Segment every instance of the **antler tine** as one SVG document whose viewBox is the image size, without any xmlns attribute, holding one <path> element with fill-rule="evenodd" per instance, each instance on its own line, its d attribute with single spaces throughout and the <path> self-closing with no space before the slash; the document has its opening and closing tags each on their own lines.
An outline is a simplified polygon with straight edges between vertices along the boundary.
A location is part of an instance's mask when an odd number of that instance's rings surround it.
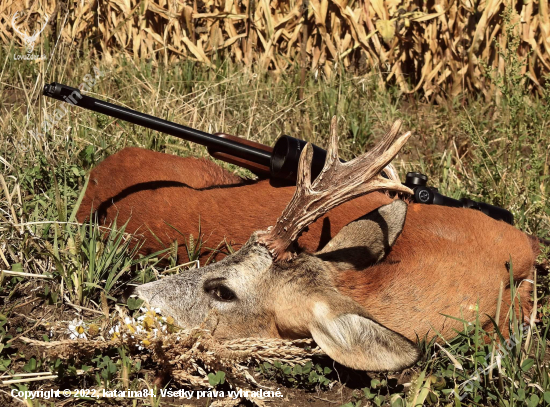
<svg viewBox="0 0 550 407">
<path fill-rule="evenodd" d="M 12 28 L 19 34 L 24 37 L 28 37 L 28 35 L 25 31 L 24 33 L 22 32 L 16 27 L 15 22 L 19 13 L 20 12 L 16 12 L 13 17 L 12 20 Z"/>
<path fill-rule="evenodd" d="M 390 163 L 384 168 L 384 172 L 388 177 L 388 178 L 399 183 L 401 183 L 399 176 L 395 167 L 392 163 Z"/>
<path fill-rule="evenodd" d="M 339 166 L 340 162 L 338 155 L 338 140 L 337 121 L 337 117 L 333 116 L 330 127 L 330 134 L 329 145 L 325 162 L 323 169 L 320 174 L 321 175 L 328 171 L 332 168 Z"/>
<path fill-rule="evenodd" d="M 259 236 L 259 241 L 267 246 L 275 260 L 290 260 L 294 255 L 287 250 L 296 239 L 303 229 L 331 209 L 345 202 L 368 192 L 383 189 L 387 189 L 412 194 L 412 191 L 395 180 L 382 178 L 379 173 L 395 156 L 410 136 L 410 131 L 397 138 L 401 125 L 401 121 L 396 121 L 390 130 L 372 150 L 346 163 L 341 163 L 338 157 L 338 142 L 336 117 L 332 117 L 330 143 L 324 167 L 317 178 L 311 183 L 311 172 L 312 148 L 308 142 L 300 157 L 296 190 L 293 197 L 277 221 L 276 225 Z"/>
<path fill-rule="evenodd" d="M 297 175 L 296 188 L 305 189 L 309 189 L 311 186 L 311 165 L 313 154 L 313 149 L 311 143 L 307 143 L 304 149 L 300 155 L 298 166 L 298 171 Z"/>
<path fill-rule="evenodd" d="M 37 39 L 38 35 L 40 35 L 43 31 L 47 25 L 49 20 L 49 17 L 46 13 L 45 15 L 46 17 L 41 29 L 34 32 L 32 36 L 30 37 L 33 38 L 35 40 Z"/>
</svg>

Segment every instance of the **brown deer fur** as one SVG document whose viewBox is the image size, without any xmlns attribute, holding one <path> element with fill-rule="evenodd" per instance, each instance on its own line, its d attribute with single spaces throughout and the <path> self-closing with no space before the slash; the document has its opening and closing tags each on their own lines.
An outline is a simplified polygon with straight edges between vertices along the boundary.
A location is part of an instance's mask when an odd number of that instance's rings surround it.
<svg viewBox="0 0 550 407">
<path fill-rule="evenodd" d="M 519 292 L 524 313 L 529 311 L 532 283 L 523 279 L 532 279 L 533 267 L 538 249 L 537 244 L 524 233 L 506 223 L 494 220 L 477 211 L 431 205 L 409 204 L 402 232 L 381 262 L 335 271 L 334 284 L 338 291 L 354 300 L 373 315 L 377 322 L 411 340 L 420 334 L 439 332 L 447 337 L 462 329 L 462 324 L 442 314 L 473 320 L 477 308 L 483 313 L 482 324 L 491 325 L 485 313 L 494 317 L 500 282 L 506 286 L 501 322 L 505 320 L 510 300 L 509 267 L 513 267 L 515 283 L 521 283 Z M 293 195 L 294 187 L 273 188 L 268 181 L 246 182 L 204 159 L 182 158 L 135 148 L 127 148 L 105 160 L 91 172 L 89 185 L 78 213 L 78 220 L 83 221 L 95 210 L 101 222 L 110 223 L 117 215 L 119 224 L 129 219 L 128 232 L 138 231 L 146 237 L 145 250 L 151 253 L 164 247 L 151 235 L 150 230 L 167 245 L 178 239 L 180 261 L 188 261 L 183 243 L 191 233 L 196 237 L 200 226 L 208 247 L 216 247 L 224 238 L 239 245 L 246 243 L 252 232 L 274 223 Z M 299 239 L 299 244 L 309 252 L 319 251 L 348 223 L 392 201 L 385 193 L 374 192 L 343 204 L 315 222 Z"/>
<path fill-rule="evenodd" d="M 412 340 L 417 332 L 429 330 L 430 325 L 445 337 L 453 336 L 453 329 L 461 330 L 461 324 L 454 320 L 446 318 L 444 314 L 473 321 L 477 309 L 494 317 L 501 280 L 505 287 L 503 298 L 501 323 L 505 319 L 511 297 L 509 288 L 510 276 L 508 266 L 512 264 L 515 283 L 521 283 L 519 293 L 524 315 L 528 315 L 530 307 L 530 294 L 533 287 L 531 282 L 521 280 L 533 278 L 533 268 L 537 252 L 533 251 L 532 241 L 526 234 L 503 222 L 496 221 L 475 210 L 452 208 L 433 205 L 410 204 L 403 230 L 396 243 L 382 262 L 371 266 L 363 273 L 351 270 L 338 274 L 336 284 L 340 291 L 356 300 L 368 310 L 377 309 L 376 316 L 378 322 Z M 451 299 L 459 299 L 463 306 L 458 315 Z M 487 328 L 491 328 L 491 322 L 485 319 Z"/>
<path fill-rule="evenodd" d="M 215 248 L 225 239 L 238 248 L 247 241 L 252 232 L 263 226 L 274 223 L 292 196 L 295 187 L 272 187 L 267 180 L 251 183 L 231 174 L 207 159 L 184 158 L 137 148 L 127 148 L 109 157 L 92 170 L 88 187 L 77 215 L 78 220 L 82 222 L 96 211 L 100 223 L 109 225 L 116 217 L 118 226 L 129 220 L 126 232 L 142 234 L 147 240 L 141 252 L 149 253 L 169 247 L 174 240 L 178 240 L 178 255 L 181 262 L 188 261 L 185 243 L 191 233 L 197 239 L 200 225 L 206 247 Z M 345 224 L 392 200 L 384 194 L 376 193 L 353 200 L 338 207 L 309 227 L 299 240 L 299 244 L 309 251 L 316 251 L 326 244 Z M 205 261 L 211 254 L 206 248 L 202 253 L 201 260 Z M 151 231 L 161 240 L 162 244 L 154 237 Z"/>
</svg>

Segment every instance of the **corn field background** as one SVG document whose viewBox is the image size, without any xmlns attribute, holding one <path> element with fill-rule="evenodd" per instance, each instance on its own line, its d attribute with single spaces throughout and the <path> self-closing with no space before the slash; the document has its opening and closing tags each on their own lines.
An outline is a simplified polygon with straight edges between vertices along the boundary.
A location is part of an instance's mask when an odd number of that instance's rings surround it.
<svg viewBox="0 0 550 407">
<path fill-rule="evenodd" d="M 37 50 L 46 41 L 56 41 L 58 45 L 79 49 L 90 47 L 109 63 L 118 53 L 128 53 L 136 59 L 143 58 L 168 63 L 180 60 L 195 60 L 212 67 L 217 58 L 230 59 L 245 66 L 278 74 L 295 65 L 330 78 L 337 70 L 345 69 L 360 74 L 376 72 L 381 85 L 396 84 L 403 93 L 421 92 L 426 97 L 456 96 L 465 91 L 481 92 L 487 98 L 499 92 L 490 73 L 505 74 L 505 61 L 500 50 L 507 48 L 510 35 L 504 28 L 502 13 L 506 6 L 512 6 L 512 29 L 519 38 L 517 52 L 532 91 L 542 93 L 545 77 L 550 71 L 550 20 L 547 0 L 429 0 L 237 0 L 123 0 L 69 1 L 51 0 L 35 1 L 5 0 L 0 7 L 0 37 L 3 42 L 23 45 L 21 37 L 14 30 L 12 22 L 15 13 L 22 10 L 32 11 L 14 22 L 20 32 L 36 33 L 47 14 L 49 21 L 44 34 L 37 39 Z"/>
</svg>

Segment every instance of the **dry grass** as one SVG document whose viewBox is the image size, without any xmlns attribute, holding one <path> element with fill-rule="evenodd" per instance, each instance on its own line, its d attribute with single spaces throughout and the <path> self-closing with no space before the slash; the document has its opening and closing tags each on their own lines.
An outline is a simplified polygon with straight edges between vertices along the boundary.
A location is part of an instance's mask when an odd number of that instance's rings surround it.
<svg viewBox="0 0 550 407">
<path fill-rule="evenodd" d="M 501 74 L 505 73 L 505 63 L 494 42 L 506 49 L 508 38 L 503 29 L 502 12 L 507 5 L 514 8 L 513 21 L 521 40 L 518 52 L 533 88 L 540 92 L 544 75 L 550 73 L 550 21 L 547 1 L 526 0 L 522 2 L 507 0 L 454 0 L 427 2 L 417 1 L 349 0 L 259 0 L 230 1 L 214 0 L 157 0 L 144 2 L 136 0 L 77 1 L 45 0 L 35 5 L 20 26 L 30 32 L 38 27 L 44 14 L 51 15 L 50 26 L 38 41 L 43 41 L 48 36 L 74 46 L 87 48 L 91 44 L 109 62 L 120 52 L 131 54 L 136 58 L 150 59 L 166 63 L 191 59 L 213 67 L 220 58 L 230 58 L 247 66 L 280 73 L 296 63 L 329 77 L 342 67 L 362 72 L 377 70 L 380 84 L 397 83 L 402 92 L 411 93 L 421 90 L 426 96 L 446 94 L 454 96 L 465 90 L 481 91 L 488 96 L 495 93 L 494 83 L 482 78 L 490 66 Z M 0 38 L 8 44 L 11 40 L 22 46 L 22 40 L 11 28 L 11 17 L 23 8 L 19 0 L 7 0 L 0 9 Z"/>
<path fill-rule="evenodd" d="M 247 338 L 228 341 L 220 341 L 212 336 L 211 332 L 200 327 L 168 333 L 159 332 L 156 337 L 152 337 L 150 332 L 137 333 L 129 330 L 123 323 L 120 335 L 110 338 L 106 328 L 94 339 L 70 339 L 46 342 L 23 337 L 19 338 L 24 342 L 41 350 L 45 356 L 51 359 L 55 358 L 81 360 L 89 359 L 98 351 L 103 352 L 126 345 L 130 350 L 134 359 L 148 360 L 153 362 L 158 373 L 167 373 L 182 385 L 190 385 L 197 388 L 206 388 L 211 387 L 206 373 L 220 371 L 226 372 L 226 382 L 241 388 L 246 383 L 256 387 L 258 384 L 248 371 L 248 365 L 252 362 L 258 363 L 279 361 L 292 366 L 296 364 L 302 365 L 311 360 L 311 357 L 325 355 L 319 348 L 313 345 L 312 339 L 286 340 L 267 338 Z"/>
</svg>

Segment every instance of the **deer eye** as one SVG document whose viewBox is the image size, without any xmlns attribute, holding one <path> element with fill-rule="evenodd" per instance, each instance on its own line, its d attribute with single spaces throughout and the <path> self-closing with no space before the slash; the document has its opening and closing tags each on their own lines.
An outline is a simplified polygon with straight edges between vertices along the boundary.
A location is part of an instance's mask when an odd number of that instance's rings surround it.
<svg viewBox="0 0 550 407">
<path fill-rule="evenodd" d="M 236 300 L 236 294 L 232 290 L 222 283 L 221 284 L 219 279 L 216 279 L 206 282 L 204 286 L 205 291 L 209 294 L 215 299 L 219 301 L 228 302 Z"/>
</svg>

